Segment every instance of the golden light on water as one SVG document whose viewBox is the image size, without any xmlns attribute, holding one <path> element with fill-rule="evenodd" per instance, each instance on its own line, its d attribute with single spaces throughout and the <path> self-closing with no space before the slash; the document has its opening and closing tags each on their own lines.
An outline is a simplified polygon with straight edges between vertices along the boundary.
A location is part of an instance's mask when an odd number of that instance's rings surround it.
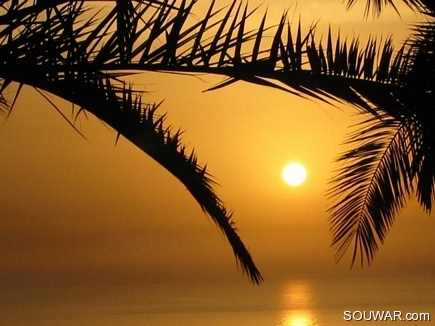
<svg viewBox="0 0 435 326">
<path fill-rule="evenodd" d="M 302 282 L 291 282 L 284 287 L 285 289 L 282 295 L 282 303 L 283 311 L 279 326 L 318 326 L 315 315 L 313 311 L 313 298 L 309 284 Z"/>
<path fill-rule="evenodd" d="M 314 321 L 314 317 L 310 311 L 306 311 L 303 310 L 299 311 L 290 311 L 286 313 L 283 317 L 281 325 L 284 326 L 312 326 L 316 325 Z"/>
</svg>

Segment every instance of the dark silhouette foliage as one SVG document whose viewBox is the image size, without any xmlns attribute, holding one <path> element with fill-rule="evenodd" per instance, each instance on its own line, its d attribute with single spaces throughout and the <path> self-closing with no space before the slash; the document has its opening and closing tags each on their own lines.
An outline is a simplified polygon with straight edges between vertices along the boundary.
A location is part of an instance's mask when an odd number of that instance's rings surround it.
<svg viewBox="0 0 435 326">
<path fill-rule="evenodd" d="M 303 32 L 300 23 L 292 31 L 285 12 L 273 29 L 266 26 L 266 13 L 255 30 L 247 30 L 247 21 L 255 10 L 234 0 L 228 7 L 216 9 L 213 0 L 204 18 L 193 22 L 189 20 L 195 1 L 143 0 L 138 1 L 122 0 L 112 1 L 108 10 L 91 6 L 92 1 L 38 0 L 1 1 L 0 18 L 0 105 L 4 114 L 10 114 L 22 86 L 26 85 L 55 94 L 79 106 L 81 111 L 90 112 L 112 127 L 164 167 L 183 183 L 202 208 L 219 226 L 226 236 L 239 263 L 254 283 L 260 283 L 262 278 L 235 229 L 231 214 L 214 192 L 212 177 L 197 162 L 195 153 L 187 153 L 181 142 L 181 133 L 164 126 L 164 117 L 156 114 L 159 104 L 144 104 L 142 95 L 126 84 L 123 78 L 138 71 L 150 71 L 194 74 L 207 73 L 227 76 L 223 82 L 210 88 L 214 90 L 241 81 L 277 88 L 294 95 L 333 104 L 338 102 L 353 106 L 366 117 L 359 130 L 349 136 L 347 143 L 354 147 L 337 158 L 342 164 L 331 181 L 328 193 L 332 203 L 328 211 L 337 260 L 353 245 L 352 265 L 357 257 L 370 263 L 397 215 L 409 196 L 416 195 L 424 210 L 431 212 L 434 196 L 435 166 L 434 95 L 435 51 L 434 6 L 430 0 L 403 0 L 410 7 L 426 16 L 427 21 L 415 25 L 408 41 L 396 50 L 391 39 L 380 42 L 373 37 L 363 46 L 356 37 L 350 41 L 339 36 L 334 39 L 330 30 L 324 43 L 316 38 L 316 25 Z M 386 5 L 395 5 L 393 0 L 367 0 L 366 11 L 379 15 Z M 18 84 L 16 97 L 9 103 L 3 95 L 12 82 Z M 264 46 L 265 33 L 272 34 L 272 44 Z M 357 0 L 348 0 L 349 8 Z"/>
</svg>

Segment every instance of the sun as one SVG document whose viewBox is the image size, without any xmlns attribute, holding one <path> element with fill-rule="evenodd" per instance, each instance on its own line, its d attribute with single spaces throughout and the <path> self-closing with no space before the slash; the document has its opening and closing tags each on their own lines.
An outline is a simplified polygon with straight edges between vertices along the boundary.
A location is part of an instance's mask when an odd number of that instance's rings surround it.
<svg viewBox="0 0 435 326">
<path fill-rule="evenodd" d="M 284 169 L 283 168 L 282 176 L 285 182 L 289 185 L 293 186 L 297 186 L 301 184 L 305 181 L 307 174 L 305 167 L 302 164 L 298 163 L 291 163 L 287 165 L 286 165 Z"/>
</svg>

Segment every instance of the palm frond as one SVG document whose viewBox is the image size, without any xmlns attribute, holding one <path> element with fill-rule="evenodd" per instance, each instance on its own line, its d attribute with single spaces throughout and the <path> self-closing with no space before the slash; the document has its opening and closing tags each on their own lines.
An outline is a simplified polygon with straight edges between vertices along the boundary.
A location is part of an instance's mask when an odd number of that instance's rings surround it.
<svg viewBox="0 0 435 326">
<path fill-rule="evenodd" d="M 336 249 L 336 259 L 340 260 L 353 242 L 352 266 L 359 255 L 362 266 L 365 258 L 369 264 L 378 248 L 378 242 L 382 243 L 394 220 L 395 216 L 405 204 L 406 198 L 410 196 L 412 189 L 412 175 L 411 162 L 414 154 L 412 145 L 416 132 L 413 128 L 412 121 L 402 121 L 380 110 L 376 116 L 371 115 L 358 125 L 359 129 L 348 137 L 347 145 L 354 147 L 339 157 L 338 162 L 342 163 L 342 167 L 336 171 L 335 177 L 330 182 L 331 186 L 327 193 L 334 203 L 328 210 L 333 240 L 332 244 Z"/>
<path fill-rule="evenodd" d="M 433 126 L 435 121 L 434 111 L 435 73 L 434 49 L 435 31 L 433 23 L 429 22 L 416 25 L 413 35 L 397 53 L 393 60 L 393 50 L 388 41 L 384 44 L 375 72 L 376 76 L 374 80 L 379 86 L 364 84 L 352 86 L 353 90 L 372 107 L 371 116 L 360 125 L 361 129 L 349 137 L 348 143 L 356 147 L 337 159 L 345 165 L 332 180 L 329 195 L 336 201 L 329 210 L 331 227 L 337 260 L 341 258 L 353 242 L 352 265 L 359 255 L 362 265 L 365 258 L 369 264 L 378 248 L 378 242 L 382 243 L 397 214 L 403 206 L 407 197 L 415 193 L 422 207 L 427 211 L 431 210 L 435 196 L 435 173 L 434 162 L 435 135 Z"/>
<path fill-rule="evenodd" d="M 116 130 L 118 134 L 123 136 L 156 161 L 183 183 L 201 207 L 213 220 L 217 224 L 228 240 L 233 249 L 237 261 L 255 284 L 261 283 L 262 277 L 255 265 L 248 251 L 238 235 L 232 219 L 232 213 L 228 211 L 213 189 L 214 182 L 206 168 L 199 165 L 195 152 L 188 153 L 185 147 L 181 143 L 181 131 L 172 132 L 170 127 L 164 127 L 165 115 L 157 116 L 156 111 L 161 104 L 148 105 L 142 103 L 142 97 L 137 92 L 123 84 L 116 86 L 113 82 L 110 74 L 97 74 L 93 72 L 86 72 L 75 79 L 43 80 L 45 71 L 41 69 L 38 74 L 34 72 L 25 83 L 59 96 L 75 104 L 94 115 Z"/>
<path fill-rule="evenodd" d="M 133 7 L 131 2 L 125 3 L 116 2 L 115 6 L 104 19 L 95 25 L 98 20 L 98 12 L 89 19 L 78 21 L 85 11 L 83 1 L 75 2 L 59 2 L 52 6 L 41 7 L 26 1 L 22 2 L 28 6 L 15 7 L 11 5 L 7 13 L 8 24 L 0 25 L 0 75 L 3 81 L 1 92 L 12 82 L 17 82 L 21 85 L 29 85 L 56 95 L 93 114 L 118 131 L 118 136 L 122 135 L 151 157 L 182 182 L 199 204 L 202 210 L 208 214 L 219 227 L 230 243 L 237 261 L 253 283 L 258 284 L 263 280 L 249 253 L 236 231 L 231 213 L 215 193 L 213 180 L 206 168 L 198 164 L 198 160 L 194 152 L 189 153 L 181 143 L 181 131 L 172 132 L 170 127 L 164 127 L 165 115 L 157 117 L 156 110 L 160 106 L 143 104 L 141 95 L 125 84 L 121 79 L 130 73 L 123 71 L 122 67 L 130 65 L 136 57 L 137 52 L 134 43 L 143 31 L 151 29 L 158 35 L 169 29 L 163 51 L 149 48 L 150 59 L 157 57 L 160 65 L 171 66 L 176 63 L 178 47 L 186 41 L 179 42 L 193 30 L 182 31 L 183 22 L 187 17 L 194 2 L 187 5 L 184 1 L 172 19 L 167 13 L 177 9 L 167 1 L 159 2 L 158 6 L 150 6 L 145 2 Z M 162 25 L 155 20 L 137 29 L 141 20 L 148 10 L 154 10 Z M 111 32 L 111 27 L 115 23 L 117 28 L 115 32 Z M 144 51 L 148 46 L 139 45 Z M 109 65 L 120 65 L 112 69 Z M 9 104 L 4 101 L 6 108 Z"/>
<path fill-rule="evenodd" d="M 75 3 L 62 6 L 50 14 L 50 21 L 34 23 L 41 12 L 29 17 L 21 26 L 23 35 L 14 38 L 10 25 L 1 32 L 9 37 L 0 48 L 6 54 L 13 52 L 13 56 L 1 56 L 8 59 L 4 64 L 20 59 L 25 63 L 36 60 L 37 64 L 50 63 L 50 71 L 57 68 L 63 71 L 66 65 L 72 70 L 79 70 L 85 65 L 94 65 L 105 71 L 138 70 L 221 74 L 237 80 L 243 80 L 253 83 L 266 79 L 271 80 L 269 86 L 280 88 L 280 83 L 284 83 L 302 96 L 315 97 L 327 102 L 328 96 L 370 109 L 350 88 L 355 88 L 362 94 L 366 83 L 360 81 L 374 81 L 385 84 L 386 90 L 394 83 L 398 68 L 403 62 L 400 56 L 393 57 L 392 43 L 389 39 L 379 46 L 373 38 L 361 49 L 358 40 L 353 40 L 349 45 L 338 36 L 333 46 L 331 30 L 329 31 L 326 52 L 321 42 L 316 41 L 314 25 L 303 34 L 300 22 L 295 33 L 290 28 L 285 13 L 277 25 L 270 48 L 260 49 L 261 37 L 269 29 L 265 27 L 265 15 L 257 31 L 246 31 L 247 20 L 257 8 L 250 10 L 237 6 L 235 1 L 229 6 L 223 18 L 215 19 L 220 10 L 213 11 L 213 1 L 204 19 L 185 27 L 194 2 L 188 4 L 184 1 L 175 12 L 168 3 L 153 7 L 146 2 L 131 6 L 121 13 L 118 4 L 94 25 L 98 14 L 93 14 L 91 19 L 78 23 L 77 18 L 85 9 Z M 30 52 L 23 46 L 39 42 L 45 45 L 32 48 Z M 331 87 L 331 76 L 337 81 L 332 83 L 343 86 Z M 53 58 L 52 52 L 46 49 L 56 49 L 57 58 Z M 379 60 L 377 54 L 380 50 L 384 53 Z"/>
<path fill-rule="evenodd" d="M 414 113 L 419 124 L 419 137 L 415 140 L 416 152 L 416 156 L 413 163 L 413 173 L 417 180 L 417 185 L 416 194 L 419 201 L 426 211 L 431 211 L 435 194 L 435 164 L 434 166 L 435 131 L 434 125 L 435 121 L 435 88 L 435 21 L 429 21 L 429 22 L 418 24 L 414 27 L 414 32 L 409 42 L 410 48 L 406 73 L 402 77 L 401 81 L 406 91 L 396 95 L 405 106 Z"/>
<path fill-rule="evenodd" d="M 400 14 L 395 4 L 396 1 L 392 0 L 366 0 L 365 16 L 369 16 L 368 15 L 371 10 L 374 17 L 379 16 L 385 7 L 391 6 L 400 16 Z M 404 4 L 405 4 L 411 9 L 416 11 L 420 11 L 428 7 L 433 6 L 432 0 L 402 0 Z M 350 9 L 358 0 L 348 0 L 347 5 L 347 9 Z"/>
<path fill-rule="evenodd" d="M 200 73 L 220 74 L 228 78 L 212 90 L 240 81 L 276 88 L 298 96 L 309 97 L 332 104 L 338 101 L 369 113 L 373 116 L 361 125 L 367 129 L 353 135 L 356 149 L 339 159 L 348 164 L 333 181 L 348 192 L 330 209 L 334 243 L 339 258 L 355 239 L 353 262 L 358 252 L 370 261 L 389 228 L 415 181 L 417 197 L 424 208 L 430 210 L 434 199 L 435 157 L 432 153 L 435 146 L 433 105 L 435 92 L 434 25 L 432 19 L 415 27 L 413 37 L 396 51 L 391 39 L 381 40 L 370 38 L 364 46 L 357 38 L 347 40 L 328 31 L 326 45 L 317 39 L 315 24 L 303 33 L 300 22 L 293 31 L 285 13 L 273 28 L 266 27 L 266 13 L 256 30 L 247 30 L 248 20 L 257 8 L 251 9 L 234 0 L 227 8 L 215 9 L 213 0 L 203 19 L 191 21 L 194 1 L 183 0 L 177 7 L 175 0 L 111 1 L 107 10 L 84 7 L 84 1 L 55 0 L 51 1 L 11 0 L 2 2 L 3 10 L 0 14 L 0 76 L 6 85 L 12 81 L 46 90 L 77 104 L 106 121 L 164 166 L 187 186 L 189 182 L 168 158 L 178 160 L 174 157 L 151 152 L 135 138 L 144 133 L 136 121 L 146 121 L 153 111 L 143 109 L 132 91 L 118 86 L 126 75 L 140 71 L 160 71 L 191 74 Z M 197 192 L 196 186 L 189 185 L 192 195 L 215 221 L 228 219 L 231 215 L 210 191 Z M 227 226 L 222 227 L 244 268 L 256 283 L 261 279 L 238 239 Z M 154 140 L 158 146 L 175 146 L 175 152 L 182 152 L 178 132 L 170 137 L 161 125 L 162 134 Z M 75 86 L 87 87 L 89 92 L 95 92 L 108 107 L 103 108 L 95 103 L 82 103 L 77 94 L 83 91 Z M 404 0 L 407 5 L 432 16 L 434 6 L 430 0 Z M 387 4 L 394 5 L 393 0 L 369 0 L 367 10 L 374 7 L 377 14 Z M 329 195 L 336 199 L 340 196 L 340 187 L 333 186 Z M 262 39 L 269 32 L 272 42 L 268 46 Z M 75 93 L 59 88 L 55 85 L 68 85 Z M 357 173 L 360 186 L 356 186 L 351 173 Z M 183 154 L 178 159 L 185 164 L 190 160 Z M 21 74 L 23 66 L 33 74 Z M 168 143 L 159 143 L 163 134 Z M 350 6 L 357 0 L 349 0 Z M 128 131 L 128 120 L 132 127 Z M 206 174 L 204 169 L 202 183 Z"/>
</svg>

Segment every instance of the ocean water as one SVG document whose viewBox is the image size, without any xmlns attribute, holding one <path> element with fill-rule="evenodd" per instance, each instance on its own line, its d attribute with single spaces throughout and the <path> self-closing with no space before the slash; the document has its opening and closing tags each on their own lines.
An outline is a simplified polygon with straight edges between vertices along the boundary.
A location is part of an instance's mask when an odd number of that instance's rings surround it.
<svg viewBox="0 0 435 326">
<path fill-rule="evenodd" d="M 217 283 L 166 283 L 146 285 L 112 286 L 86 286 L 28 287 L 24 288 L 8 287 L 3 288 L 0 295 L 0 325 L 137 325 L 147 325 L 166 326 L 172 325 L 241 326 L 245 325 L 274 326 L 322 326 L 362 324 L 383 325 L 392 325 L 396 321 L 344 321 L 344 311 L 350 311 L 358 319 L 365 310 L 367 318 L 370 311 L 390 311 L 393 317 L 395 311 L 401 311 L 403 319 L 406 313 L 429 313 L 431 321 L 412 322 L 435 326 L 435 287 L 432 277 L 379 277 L 318 278 L 314 279 L 300 278 L 287 280 L 266 282 L 260 287 L 253 286 L 242 280 Z"/>
</svg>

